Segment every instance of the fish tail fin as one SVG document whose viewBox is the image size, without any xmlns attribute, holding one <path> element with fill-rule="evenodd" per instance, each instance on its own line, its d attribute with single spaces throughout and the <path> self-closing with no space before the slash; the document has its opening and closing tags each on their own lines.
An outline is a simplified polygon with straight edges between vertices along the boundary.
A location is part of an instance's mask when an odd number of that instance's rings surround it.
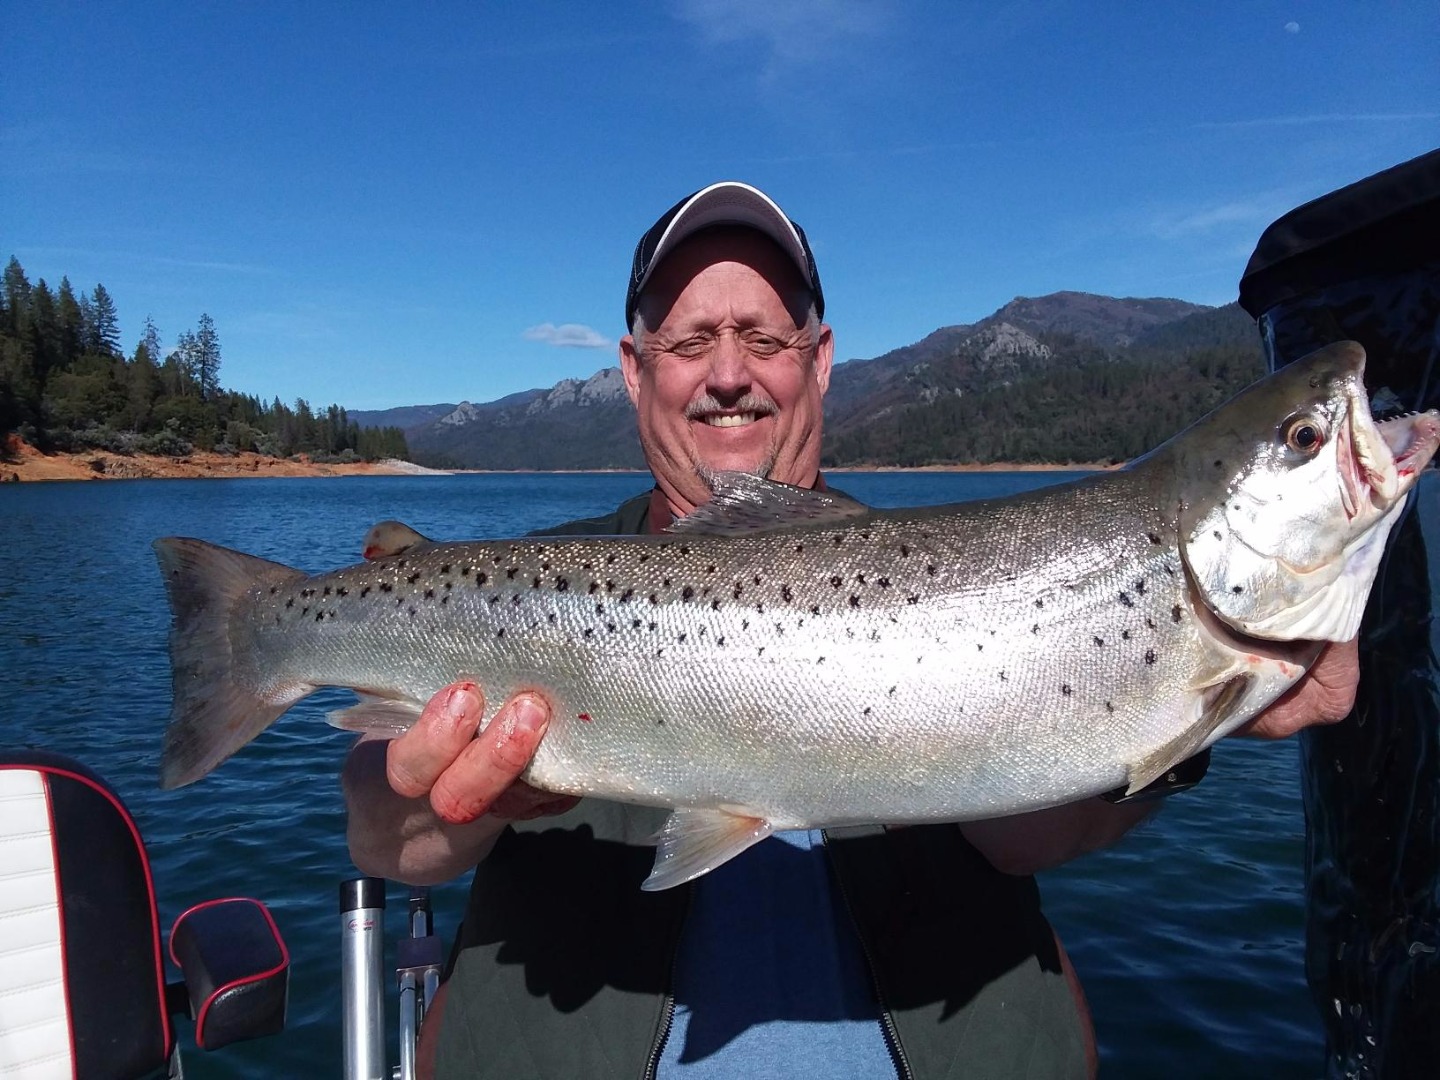
<svg viewBox="0 0 1440 1080">
<path fill-rule="evenodd" d="M 173 709 L 165 735 L 160 781 L 163 790 L 196 782 L 253 739 L 312 688 L 308 686 L 266 691 L 238 672 L 230 635 L 231 614 L 253 585 L 294 581 L 305 576 L 301 571 L 194 539 L 169 537 L 154 542 L 173 617 L 169 643 L 172 668 Z"/>
</svg>

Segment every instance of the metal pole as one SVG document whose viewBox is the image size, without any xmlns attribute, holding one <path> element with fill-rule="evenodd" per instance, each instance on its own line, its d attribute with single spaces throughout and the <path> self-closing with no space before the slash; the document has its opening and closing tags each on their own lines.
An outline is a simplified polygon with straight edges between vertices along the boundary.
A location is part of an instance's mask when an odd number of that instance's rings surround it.
<svg viewBox="0 0 1440 1080">
<path fill-rule="evenodd" d="M 384 980 L 383 976 L 385 883 L 381 878 L 359 878 L 341 882 L 340 905 L 343 1030 L 343 1080 L 390 1080 L 385 1059 L 384 1001 Z"/>
<path fill-rule="evenodd" d="M 417 887 L 412 890 L 409 905 L 410 935 L 399 941 L 397 971 L 400 991 L 399 1080 L 416 1080 L 416 1052 L 419 1029 L 437 986 L 443 957 L 440 940 L 433 933 L 429 888 Z"/>
</svg>

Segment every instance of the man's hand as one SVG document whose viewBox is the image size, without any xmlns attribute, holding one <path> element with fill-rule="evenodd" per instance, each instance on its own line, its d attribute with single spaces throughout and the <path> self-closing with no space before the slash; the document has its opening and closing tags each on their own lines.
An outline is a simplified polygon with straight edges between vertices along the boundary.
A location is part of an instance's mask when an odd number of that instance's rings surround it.
<svg viewBox="0 0 1440 1080">
<path fill-rule="evenodd" d="M 462 873 L 485 857 L 508 821 L 565 812 L 577 799 L 539 791 L 517 780 L 533 756 L 549 723 L 549 708 L 538 695 L 522 694 L 506 702 L 483 733 L 475 735 L 484 712 L 483 693 L 471 682 L 446 686 L 430 700 L 413 729 L 391 741 L 366 736 L 356 743 L 345 763 L 342 779 L 348 814 L 348 840 L 354 864 L 366 873 L 416 884 L 437 884 Z"/>
<path fill-rule="evenodd" d="M 1305 677 L 1268 708 L 1236 731 L 1234 735 L 1273 739 L 1284 738 L 1312 725 L 1336 723 L 1348 715 L 1354 703 L 1359 679 L 1358 644 L 1355 639 L 1345 643 L 1327 645 Z"/>
<path fill-rule="evenodd" d="M 459 682 L 443 689 L 432 698 L 414 727 L 388 744 L 386 777 L 395 793 L 407 798 L 427 797 L 436 815 L 445 823 L 466 824 L 488 813 L 509 821 L 563 812 L 575 804 L 576 798 L 536 790 L 518 779 L 537 750 L 550 720 L 548 705 L 539 695 L 522 693 L 507 701 L 481 735 L 475 735 L 484 711 L 484 694 L 473 682 Z"/>
</svg>

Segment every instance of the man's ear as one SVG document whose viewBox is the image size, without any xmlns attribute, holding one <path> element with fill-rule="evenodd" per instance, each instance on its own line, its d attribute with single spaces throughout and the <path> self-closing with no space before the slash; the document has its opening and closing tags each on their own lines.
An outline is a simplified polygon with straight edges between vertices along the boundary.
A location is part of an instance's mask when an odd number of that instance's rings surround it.
<svg viewBox="0 0 1440 1080">
<path fill-rule="evenodd" d="M 815 377 L 822 396 L 827 392 L 832 368 L 834 345 L 832 331 L 828 324 L 821 324 L 816 350 L 815 365 Z"/>
<path fill-rule="evenodd" d="M 618 350 L 621 370 L 632 405 L 638 410 L 639 406 L 640 380 L 640 359 L 633 335 L 627 334 L 620 339 Z"/>
</svg>

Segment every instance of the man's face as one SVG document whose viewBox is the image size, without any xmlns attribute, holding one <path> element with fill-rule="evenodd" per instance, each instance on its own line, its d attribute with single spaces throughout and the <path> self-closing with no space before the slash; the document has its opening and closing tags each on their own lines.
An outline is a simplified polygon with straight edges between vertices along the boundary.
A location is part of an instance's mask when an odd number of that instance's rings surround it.
<svg viewBox="0 0 1440 1080">
<path fill-rule="evenodd" d="M 809 321 L 810 296 L 798 271 L 778 247 L 760 233 L 745 229 L 714 229 L 689 238 L 662 262 L 647 285 L 639 307 L 644 330 L 620 341 L 621 366 L 637 416 L 641 440 L 650 468 L 675 512 L 684 514 L 709 499 L 707 475 L 720 471 L 746 471 L 798 486 L 813 486 L 819 467 L 823 395 L 828 385 L 834 346 L 829 327 Z"/>
</svg>

